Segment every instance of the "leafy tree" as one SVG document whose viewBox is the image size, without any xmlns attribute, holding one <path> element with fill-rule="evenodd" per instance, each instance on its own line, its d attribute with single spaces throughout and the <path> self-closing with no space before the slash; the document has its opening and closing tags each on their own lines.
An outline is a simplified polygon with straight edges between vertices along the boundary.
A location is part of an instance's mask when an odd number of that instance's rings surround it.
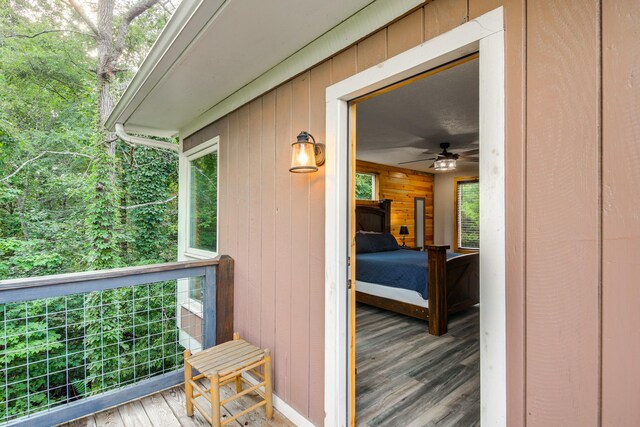
<svg viewBox="0 0 640 427">
<path fill-rule="evenodd" d="M 157 1 L 99 0 L 85 8 L 73 0 L 0 0 L 0 279 L 51 274 L 175 260 L 177 236 L 177 157 L 175 153 L 130 147 L 105 131 L 102 125 L 118 95 L 164 25 L 173 7 L 167 2 L 158 8 Z M 0 305 L 0 366 L 7 366 L 7 380 L 0 374 L 0 399 L 9 413 L 0 412 L 0 421 L 60 402 L 70 401 L 177 367 L 176 282 L 151 285 L 12 304 Z"/>
</svg>

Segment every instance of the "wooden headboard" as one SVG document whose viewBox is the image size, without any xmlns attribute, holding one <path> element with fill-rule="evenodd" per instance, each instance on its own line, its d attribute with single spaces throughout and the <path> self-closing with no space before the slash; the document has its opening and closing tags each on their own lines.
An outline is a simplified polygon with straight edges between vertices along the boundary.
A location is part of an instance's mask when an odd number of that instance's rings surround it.
<svg viewBox="0 0 640 427">
<path fill-rule="evenodd" d="M 391 233 L 391 200 L 387 199 L 380 201 L 366 201 L 360 200 L 356 201 L 356 231 L 369 231 L 385 233 Z"/>
</svg>

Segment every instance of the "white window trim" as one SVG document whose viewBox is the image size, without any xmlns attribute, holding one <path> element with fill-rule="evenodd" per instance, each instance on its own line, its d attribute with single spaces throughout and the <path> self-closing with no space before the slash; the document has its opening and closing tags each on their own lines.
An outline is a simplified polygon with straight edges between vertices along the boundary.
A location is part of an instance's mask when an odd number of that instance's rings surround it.
<svg viewBox="0 0 640 427">
<path fill-rule="evenodd" d="M 182 208 L 184 213 L 181 217 L 182 228 L 184 232 L 182 252 L 183 255 L 193 258 L 202 259 L 215 258 L 218 254 L 218 247 L 219 221 L 216 222 L 216 248 L 213 252 L 196 248 L 190 247 L 189 237 L 190 233 L 189 227 L 190 209 L 190 170 L 189 166 L 190 162 L 213 152 L 218 152 L 217 160 L 218 168 L 220 163 L 219 146 L 219 136 L 217 136 L 193 148 L 182 153 L 181 162 L 185 164 L 180 168 L 183 173 L 180 173 L 180 181 L 184 181 L 184 191 L 182 192 L 184 201 Z M 216 200 L 219 200 L 219 172 L 216 178 L 216 186 L 217 196 Z"/>
<path fill-rule="evenodd" d="M 347 266 L 348 236 L 348 193 L 349 101 L 366 94 L 480 50 L 480 147 L 481 207 L 480 298 L 484 303 L 480 313 L 481 367 L 481 422 L 483 426 L 501 427 L 506 425 L 506 317 L 505 294 L 505 189 L 504 162 L 505 143 L 504 128 L 504 31 L 503 8 L 499 7 L 452 30 L 331 86 L 326 89 L 325 239 L 325 426 L 348 426 L 348 334 Z"/>
<path fill-rule="evenodd" d="M 178 225 L 178 261 L 198 259 L 198 260 L 215 258 L 218 254 L 219 240 L 216 240 L 216 251 L 207 251 L 188 247 L 189 230 L 190 191 L 189 162 L 212 152 L 218 151 L 218 166 L 220 165 L 219 136 L 217 136 L 189 150 L 182 152 L 179 157 L 179 180 Z M 202 312 L 202 303 L 189 297 L 189 279 L 180 279 L 178 283 L 178 310 L 181 306 L 196 315 Z M 199 343 L 182 329 L 180 323 L 181 318 L 178 311 L 178 325 L 181 345 L 196 352 L 201 348 Z M 217 179 L 218 202 L 219 200 L 219 173 Z M 216 234 L 219 235 L 219 221 L 218 221 Z"/>
</svg>

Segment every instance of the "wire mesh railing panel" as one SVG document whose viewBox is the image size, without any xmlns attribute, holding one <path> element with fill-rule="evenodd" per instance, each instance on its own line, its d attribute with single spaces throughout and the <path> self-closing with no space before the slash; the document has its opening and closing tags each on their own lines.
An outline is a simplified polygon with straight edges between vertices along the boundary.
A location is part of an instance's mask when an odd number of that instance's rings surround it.
<svg viewBox="0 0 640 427">
<path fill-rule="evenodd" d="M 202 318 L 202 306 L 191 300 L 187 286 L 179 286 L 176 280 L 0 305 L 0 423 L 39 412 L 115 389 L 182 368 L 184 345 L 190 345 L 188 341 L 201 340 L 201 329 L 192 327 L 188 334 L 180 326 Z"/>
</svg>

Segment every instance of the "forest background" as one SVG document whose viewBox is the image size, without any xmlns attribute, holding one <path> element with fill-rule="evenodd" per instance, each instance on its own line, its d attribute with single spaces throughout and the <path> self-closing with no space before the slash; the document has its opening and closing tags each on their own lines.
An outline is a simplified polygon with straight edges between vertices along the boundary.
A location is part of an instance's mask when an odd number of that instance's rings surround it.
<svg viewBox="0 0 640 427">
<path fill-rule="evenodd" d="M 129 146 L 103 130 L 102 123 L 130 80 L 177 5 L 171 2 L 118 0 L 113 2 L 111 43 L 114 50 L 125 14 L 139 3 L 146 7 L 128 26 L 119 57 L 110 66 L 109 76 L 100 71 L 99 38 L 71 4 L 63 0 L 0 0 L 0 279 L 36 276 L 175 260 L 177 235 L 177 155 L 173 152 Z M 97 3 L 86 1 L 78 5 L 91 21 L 96 14 Z M 109 105 L 102 106 L 103 80 L 108 79 Z"/>
<path fill-rule="evenodd" d="M 0 0 L 0 280 L 174 261 L 177 255 L 177 153 L 128 145 L 104 129 L 103 124 L 180 0 Z M 176 281 L 13 304 L 0 305 L 0 409 L 0 422 L 72 401 L 178 368 L 182 360 L 176 324 Z"/>
</svg>

